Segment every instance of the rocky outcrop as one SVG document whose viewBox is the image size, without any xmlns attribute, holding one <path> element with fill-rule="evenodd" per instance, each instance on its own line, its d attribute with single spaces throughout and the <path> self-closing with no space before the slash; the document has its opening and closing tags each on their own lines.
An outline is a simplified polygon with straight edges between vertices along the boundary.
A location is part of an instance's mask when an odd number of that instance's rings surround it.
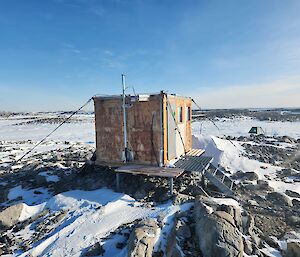
<svg viewBox="0 0 300 257">
<path fill-rule="evenodd" d="M 291 197 L 293 197 L 300 198 L 300 194 L 297 192 L 291 190 L 287 190 L 286 189 L 285 194 Z"/>
<path fill-rule="evenodd" d="M 131 233 L 131 234 L 128 241 L 128 256 L 131 257 L 151 257 L 153 252 L 154 245 L 158 234 L 158 227 L 157 222 L 153 219 L 148 219 L 144 221 L 143 221 L 138 224 L 137 225 Z"/>
<path fill-rule="evenodd" d="M 277 192 L 272 192 L 267 194 L 266 199 L 276 204 L 288 206 L 290 207 L 293 206 L 292 202 L 285 194 Z"/>
<path fill-rule="evenodd" d="M 20 216 L 23 208 L 23 204 L 21 203 L 19 204 L 13 205 L 8 207 L 4 210 L 0 212 L 0 225 L 4 227 L 8 228 L 18 223 L 19 219 Z"/>
<path fill-rule="evenodd" d="M 207 207 L 204 202 L 209 200 L 202 197 L 197 197 L 195 203 L 195 210 L 194 212 L 196 224 L 196 234 L 198 238 L 199 242 L 200 249 L 204 257 L 234 257 L 242 257 L 244 248 L 242 235 L 237 226 L 237 222 L 234 217 L 234 214 L 232 215 L 223 210 L 213 210 Z M 232 210 L 228 210 L 233 212 L 234 206 Z"/>
<path fill-rule="evenodd" d="M 299 241 L 289 240 L 291 241 L 287 241 L 287 249 L 285 253 L 285 257 L 300 257 L 300 241 Z"/>
</svg>

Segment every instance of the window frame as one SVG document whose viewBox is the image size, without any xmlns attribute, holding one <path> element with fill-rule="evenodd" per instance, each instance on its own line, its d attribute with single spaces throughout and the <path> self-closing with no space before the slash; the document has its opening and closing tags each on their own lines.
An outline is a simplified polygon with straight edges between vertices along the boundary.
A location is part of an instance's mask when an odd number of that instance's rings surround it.
<svg viewBox="0 0 300 257">
<path fill-rule="evenodd" d="M 183 123 L 184 122 L 183 117 L 184 119 L 183 114 L 183 107 L 182 106 L 178 106 L 177 111 L 177 119 L 178 123 Z"/>
</svg>

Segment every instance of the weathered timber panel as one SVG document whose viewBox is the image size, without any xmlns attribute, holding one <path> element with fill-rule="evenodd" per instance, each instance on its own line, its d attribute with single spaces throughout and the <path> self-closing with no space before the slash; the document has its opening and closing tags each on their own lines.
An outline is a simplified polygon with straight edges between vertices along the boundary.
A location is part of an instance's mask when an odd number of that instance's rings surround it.
<svg viewBox="0 0 300 257">
<path fill-rule="evenodd" d="M 168 163 L 167 153 L 168 151 L 168 121 L 167 100 L 176 105 L 175 112 L 176 120 L 178 123 L 178 107 L 183 106 L 183 121 L 179 127 L 184 127 L 182 136 L 185 144 L 185 151 L 189 151 L 192 146 L 191 121 L 186 119 L 186 106 L 192 106 L 191 99 L 177 96 L 168 96 L 161 94 L 150 96 L 149 101 L 137 102 L 132 102 L 131 107 L 127 108 L 127 129 L 128 147 L 134 154 L 134 163 L 145 164 L 150 164 L 157 165 L 160 159 L 161 135 L 161 108 L 163 108 L 163 142 L 164 156 L 163 160 L 164 164 Z M 123 127 L 122 97 L 94 97 L 95 111 L 96 148 L 97 162 L 99 164 L 105 162 L 113 164 L 122 163 L 122 153 L 124 149 Z M 128 103 L 129 98 L 126 99 Z"/>
<path fill-rule="evenodd" d="M 120 98 L 109 99 L 101 98 L 94 98 L 95 112 L 95 119 L 96 141 L 96 150 L 97 162 L 101 161 L 108 162 L 122 162 L 122 152 L 124 148 L 123 137 L 123 127 L 122 104 L 122 99 Z"/>
<path fill-rule="evenodd" d="M 160 112 L 162 95 L 154 95 L 150 97 L 149 101 L 141 102 L 132 102 L 131 107 L 127 108 L 127 132 L 128 146 L 129 150 L 133 151 L 135 163 L 150 164 L 157 165 L 159 161 L 160 147 L 161 140 L 160 135 L 160 120 L 161 116 Z M 124 150 L 122 98 L 104 98 L 98 97 L 100 98 L 94 98 L 95 108 L 96 143 L 97 151 L 96 149 L 97 161 L 98 163 L 102 162 L 115 163 L 122 162 L 122 151 Z"/>
<path fill-rule="evenodd" d="M 128 109 L 128 140 L 129 148 L 134 151 L 134 158 L 136 162 L 152 164 L 157 165 L 159 164 L 159 159 L 161 139 L 161 123 L 160 125 L 161 113 L 160 115 L 162 100 L 162 95 L 154 95 L 150 97 L 149 101 L 143 102 L 135 102 L 132 107 Z"/>
</svg>

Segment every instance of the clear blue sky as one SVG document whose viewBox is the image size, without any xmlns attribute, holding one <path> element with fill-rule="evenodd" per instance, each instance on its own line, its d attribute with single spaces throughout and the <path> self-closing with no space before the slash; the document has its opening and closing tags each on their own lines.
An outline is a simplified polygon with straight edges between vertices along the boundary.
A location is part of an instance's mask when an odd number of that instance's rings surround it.
<svg viewBox="0 0 300 257">
<path fill-rule="evenodd" d="M 121 92 L 121 73 L 126 73 L 128 84 L 134 86 L 137 92 L 157 92 L 163 89 L 171 92 L 195 97 L 201 106 L 210 108 L 227 107 L 259 107 L 300 106 L 300 1 L 282 0 L 244 0 L 179 1 L 115 0 L 0 0 L 0 110 L 27 111 L 74 109 L 94 94 L 117 94 Z"/>
</svg>

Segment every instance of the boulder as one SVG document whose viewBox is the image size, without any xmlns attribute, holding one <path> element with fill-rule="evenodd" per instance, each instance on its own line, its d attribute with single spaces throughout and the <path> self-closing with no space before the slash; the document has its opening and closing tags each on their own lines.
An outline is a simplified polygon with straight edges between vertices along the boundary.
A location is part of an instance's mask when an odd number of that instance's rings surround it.
<svg viewBox="0 0 300 257">
<path fill-rule="evenodd" d="M 247 239 L 244 237 L 243 236 L 244 251 L 247 255 L 252 255 L 253 249 L 251 241 Z"/>
<path fill-rule="evenodd" d="M 298 207 L 300 208 L 300 200 L 296 199 L 293 199 L 292 202 L 293 206 Z"/>
<path fill-rule="evenodd" d="M 36 175 L 35 178 L 35 185 L 39 187 L 42 187 L 47 185 L 48 183 L 46 177 L 41 175 Z"/>
<path fill-rule="evenodd" d="M 257 180 L 257 187 L 262 190 L 264 190 L 273 191 L 274 189 L 270 187 L 268 181 L 262 180 Z"/>
<path fill-rule="evenodd" d="M 196 234 L 198 238 L 200 249 L 204 257 L 214 256 L 223 257 L 229 257 L 233 256 L 238 257 L 242 257 L 244 248 L 242 235 L 236 226 L 234 218 L 228 213 L 224 211 L 216 211 L 210 212 L 205 205 L 202 203 L 201 198 L 197 198 L 195 202 L 195 208 L 194 213 L 196 224 Z"/>
<path fill-rule="evenodd" d="M 300 218 L 299 216 L 291 215 L 293 216 L 288 216 L 287 219 L 288 224 L 292 225 L 293 226 L 300 226 Z"/>
<path fill-rule="evenodd" d="M 300 194 L 297 192 L 291 190 L 287 190 L 286 189 L 285 194 L 291 197 L 300 198 Z"/>
<path fill-rule="evenodd" d="M 288 241 L 287 242 L 287 249 L 285 253 L 285 256 L 288 257 L 300 257 L 300 241 L 292 240 Z"/>
<path fill-rule="evenodd" d="M 293 206 L 292 202 L 285 194 L 277 192 L 271 192 L 266 195 L 266 199 L 274 203 L 282 206 L 282 205 L 291 207 L 292 206 Z"/>
<path fill-rule="evenodd" d="M 3 189 L 2 191 L 1 189 L 0 196 L 0 201 L 1 203 L 4 202 L 8 201 L 8 196 L 9 190 L 7 189 Z"/>
<path fill-rule="evenodd" d="M 175 195 L 173 199 L 173 204 L 176 205 L 180 205 L 187 202 L 192 202 L 194 201 L 194 197 L 192 196 L 180 193 L 179 193 Z"/>
<path fill-rule="evenodd" d="M 292 144 L 296 142 L 297 141 L 293 138 L 288 136 L 282 136 L 281 141 L 283 142 Z"/>
<path fill-rule="evenodd" d="M 244 174 L 244 178 L 251 181 L 258 180 L 259 179 L 258 175 L 254 172 L 245 172 Z"/>
<path fill-rule="evenodd" d="M 102 256 L 105 252 L 105 251 L 102 246 L 98 241 L 97 243 L 96 243 L 89 248 L 86 253 L 83 254 L 84 257 L 98 256 Z"/>
<path fill-rule="evenodd" d="M 191 231 L 188 225 L 183 223 L 182 221 L 178 220 L 176 226 L 177 233 L 176 231 L 177 236 L 185 238 L 190 238 L 191 236 Z"/>
<path fill-rule="evenodd" d="M 236 172 L 234 175 L 230 176 L 234 179 L 239 179 L 252 181 L 257 180 L 259 179 L 258 175 L 254 172 L 247 172 L 240 171 Z"/>
<path fill-rule="evenodd" d="M 23 204 L 21 203 L 14 205 L 8 207 L 2 211 L 0 213 L 0 222 L 1 226 L 8 228 L 18 223 L 19 219 L 20 216 L 23 208 Z"/>
<path fill-rule="evenodd" d="M 153 219 L 148 219 L 144 221 L 139 222 L 130 235 L 128 242 L 128 256 L 131 257 L 151 257 L 153 252 L 153 248 L 156 240 L 156 237 L 158 233 L 158 227 L 157 222 Z"/>
<path fill-rule="evenodd" d="M 222 204 L 223 205 L 218 206 L 217 209 L 219 211 L 224 211 L 232 216 L 235 224 L 238 228 L 241 228 L 242 224 L 241 214 L 240 209 L 234 206 Z"/>
</svg>

